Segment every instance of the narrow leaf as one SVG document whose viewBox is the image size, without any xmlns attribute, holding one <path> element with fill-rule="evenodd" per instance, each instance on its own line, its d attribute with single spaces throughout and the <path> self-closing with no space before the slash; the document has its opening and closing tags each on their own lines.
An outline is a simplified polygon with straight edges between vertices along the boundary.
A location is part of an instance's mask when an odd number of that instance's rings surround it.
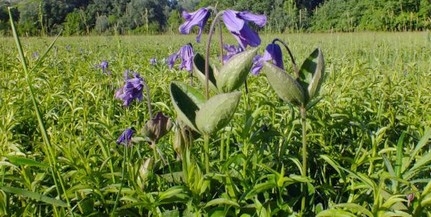
<svg viewBox="0 0 431 217">
<path fill-rule="evenodd" d="M 36 161 L 32 159 L 27 158 L 19 156 L 7 156 L 8 160 L 13 164 L 18 166 L 22 166 L 24 165 L 29 166 L 33 166 L 42 168 L 46 168 L 50 166 L 49 165 Z"/>
<path fill-rule="evenodd" d="M 238 203 L 232 200 L 231 200 L 224 198 L 218 198 L 214 199 L 205 204 L 204 208 L 210 207 L 211 206 L 226 205 L 233 206 L 238 208 L 241 206 Z"/>
<path fill-rule="evenodd" d="M 39 201 L 41 201 L 52 205 L 55 206 L 67 207 L 67 204 L 64 202 L 60 200 L 53 198 L 47 196 L 39 193 L 29 191 L 24 189 L 12 187 L 2 186 L 0 189 L 6 192 L 14 194 L 21 196 Z"/>
</svg>

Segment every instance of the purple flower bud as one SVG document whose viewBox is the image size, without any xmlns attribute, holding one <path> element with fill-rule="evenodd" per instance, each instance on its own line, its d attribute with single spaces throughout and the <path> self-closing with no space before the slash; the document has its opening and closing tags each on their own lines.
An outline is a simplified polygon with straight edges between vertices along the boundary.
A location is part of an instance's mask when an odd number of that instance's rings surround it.
<svg viewBox="0 0 431 217">
<path fill-rule="evenodd" d="M 132 128 L 128 128 L 124 131 L 123 132 L 117 140 L 116 143 L 119 144 L 117 145 L 122 144 L 126 146 L 131 146 L 131 140 L 135 130 L 134 130 L 133 126 Z"/>
<path fill-rule="evenodd" d="M 202 34 L 202 31 L 210 15 L 211 14 L 209 9 L 207 8 L 201 8 L 196 11 L 191 13 L 186 12 L 188 11 L 184 11 L 183 10 L 182 15 L 185 20 L 185 24 L 184 22 L 179 28 L 180 33 L 183 34 L 189 34 L 192 28 L 197 25 L 199 28 L 198 36 L 196 37 L 196 41 L 199 42 Z"/>
<path fill-rule="evenodd" d="M 156 65 L 157 63 L 157 59 L 155 58 L 151 58 L 150 61 L 151 66 L 152 65 Z"/>
<path fill-rule="evenodd" d="M 97 66 L 100 68 L 101 68 L 103 73 L 106 74 L 110 74 L 109 68 L 109 64 L 108 62 L 104 60 L 105 61 L 103 61 Z"/>
<path fill-rule="evenodd" d="M 266 48 L 263 56 L 258 55 L 257 54 L 253 60 L 253 64 L 252 66 L 251 73 L 254 75 L 258 75 L 263 66 L 263 63 L 271 60 L 273 64 L 280 68 L 284 69 L 283 61 L 282 58 L 282 54 L 280 46 L 274 43 L 270 43 Z"/>
</svg>

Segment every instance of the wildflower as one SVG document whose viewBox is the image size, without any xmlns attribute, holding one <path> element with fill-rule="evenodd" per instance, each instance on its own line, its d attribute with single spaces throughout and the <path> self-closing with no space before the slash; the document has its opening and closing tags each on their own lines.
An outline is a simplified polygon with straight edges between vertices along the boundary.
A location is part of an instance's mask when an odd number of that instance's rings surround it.
<svg viewBox="0 0 431 217">
<path fill-rule="evenodd" d="M 280 68 L 284 69 L 282 58 L 282 54 L 280 46 L 274 43 L 270 43 L 266 48 L 263 56 L 258 55 L 257 54 L 253 60 L 253 65 L 251 71 L 252 74 L 255 75 L 259 74 L 259 73 L 263 66 L 263 63 L 267 61 L 272 61 L 274 65 L 278 66 Z"/>
<path fill-rule="evenodd" d="M 122 144 L 126 146 L 131 146 L 131 140 L 135 130 L 132 126 L 131 128 L 128 128 L 125 130 L 123 132 L 117 140 L 116 142 L 118 145 Z"/>
<path fill-rule="evenodd" d="M 100 68 L 101 68 L 103 73 L 106 74 L 110 74 L 109 67 L 109 63 L 107 61 L 103 61 L 97 66 Z"/>
<path fill-rule="evenodd" d="M 140 102 L 143 98 L 143 93 L 142 93 L 144 85 L 144 81 L 143 79 L 138 73 L 132 72 L 133 76 L 134 77 L 129 78 L 129 71 L 125 71 L 125 85 L 121 88 L 117 90 L 115 94 L 115 98 L 117 98 L 123 100 L 123 105 L 125 106 L 129 106 L 131 102 L 135 99 L 139 100 Z"/>
<path fill-rule="evenodd" d="M 265 15 L 257 15 L 246 11 L 242 12 L 231 10 L 226 10 L 223 14 L 223 20 L 227 28 L 234 36 L 237 40 L 241 47 L 244 49 L 249 45 L 253 47 L 260 45 L 261 41 L 259 35 L 248 26 L 248 22 L 252 22 L 259 26 L 259 27 L 263 27 L 266 23 L 267 19 Z"/>
<path fill-rule="evenodd" d="M 227 54 L 223 56 L 223 63 L 225 63 L 231 58 L 235 55 L 244 51 L 244 49 L 240 46 L 231 45 L 225 44 L 223 48 L 227 51 Z"/>
<path fill-rule="evenodd" d="M 157 59 L 155 58 L 151 58 L 150 61 L 151 66 L 152 65 L 156 65 L 157 63 Z"/>
<path fill-rule="evenodd" d="M 179 51 L 178 52 L 171 55 L 167 58 L 166 62 L 171 70 L 175 62 L 178 58 L 181 58 L 181 64 L 179 68 L 181 70 L 185 69 L 187 71 L 191 72 L 193 67 L 193 62 L 194 54 L 192 45 L 190 43 L 181 47 Z"/>
<path fill-rule="evenodd" d="M 202 36 L 202 31 L 210 15 L 210 10 L 207 8 L 201 8 L 195 12 L 189 13 L 187 11 L 183 11 L 182 14 L 183 17 L 186 21 L 179 28 L 180 33 L 183 34 L 189 34 L 192 28 L 197 25 L 199 27 L 199 31 L 197 36 L 196 39 L 197 42 L 200 42 L 201 34 Z"/>
</svg>

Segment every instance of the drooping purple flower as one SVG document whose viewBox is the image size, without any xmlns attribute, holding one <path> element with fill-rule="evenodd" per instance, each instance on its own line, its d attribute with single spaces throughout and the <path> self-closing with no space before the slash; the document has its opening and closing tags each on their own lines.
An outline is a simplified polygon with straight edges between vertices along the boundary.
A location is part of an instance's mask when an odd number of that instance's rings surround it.
<svg viewBox="0 0 431 217">
<path fill-rule="evenodd" d="M 179 30 L 181 34 L 189 34 L 192 28 L 197 25 L 199 27 L 199 31 L 195 41 L 199 42 L 202 34 L 203 29 L 210 15 L 211 14 L 209 9 L 207 8 L 201 8 L 197 10 L 197 11 L 189 13 L 186 11 L 182 11 L 182 15 L 185 20 L 185 24 L 184 22 L 181 26 L 180 24 Z"/>
<path fill-rule="evenodd" d="M 253 61 L 253 65 L 251 71 L 252 74 L 255 75 L 259 74 L 259 73 L 263 66 L 263 63 L 271 60 L 273 64 L 280 68 L 284 69 L 282 54 L 281 49 L 279 45 L 274 43 L 270 43 L 266 48 L 263 56 L 257 55 L 254 57 Z"/>
<path fill-rule="evenodd" d="M 157 59 L 155 58 L 151 58 L 150 60 L 150 64 L 153 65 L 157 65 Z"/>
<path fill-rule="evenodd" d="M 116 142 L 118 145 L 122 144 L 126 146 L 131 146 L 131 140 L 135 130 L 132 126 L 131 128 L 128 128 L 125 130 L 123 132 L 117 140 Z"/>
<path fill-rule="evenodd" d="M 223 48 L 227 51 L 226 55 L 223 55 L 223 63 L 225 63 L 231 58 L 235 55 L 244 51 L 244 49 L 240 46 L 231 45 L 225 44 Z"/>
<path fill-rule="evenodd" d="M 132 101 L 136 99 L 141 102 L 143 98 L 143 92 L 144 82 L 143 78 L 138 74 L 139 73 L 126 71 L 125 74 L 125 83 L 123 87 L 117 90 L 115 94 L 115 98 L 120 99 L 123 101 L 123 105 L 125 106 L 129 106 Z M 129 76 L 130 73 L 132 73 L 132 77 Z"/>
<path fill-rule="evenodd" d="M 105 61 L 103 61 L 97 66 L 100 68 L 101 68 L 103 73 L 106 74 L 110 74 L 109 68 L 109 64 L 108 62 L 104 60 Z"/>
<path fill-rule="evenodd" d="M 253 47 L 260 46 L 261 40 L 258 34 L 248 26 L 248 22 L 252 22 L 259 26 L 259 27 L 263 27 L 266 23 L 267 19 L 265 15 L 257 15 L 246 11 L 242 12 L 231 10 L 225 10 L 223 14 L 223 20 L 227 28 L 234 36 L 237 40 L 241 47 L 244 49 L 249 45 Z"/>
<path fill-rule="evenodd" d="M 193 68 L 193 63 L 194 53 L 192 45 L 190 43 L 181 47 L 179 51 L 178 52 L 171 55 L 167 58 L 166 62 L 170 69 L 172 69 L 173 66 L 178 58 L 181 58 L 181 63 L 179 69 L 181 70 L 185 69 L 187 71 L 191 72 Z"/>
</svg>

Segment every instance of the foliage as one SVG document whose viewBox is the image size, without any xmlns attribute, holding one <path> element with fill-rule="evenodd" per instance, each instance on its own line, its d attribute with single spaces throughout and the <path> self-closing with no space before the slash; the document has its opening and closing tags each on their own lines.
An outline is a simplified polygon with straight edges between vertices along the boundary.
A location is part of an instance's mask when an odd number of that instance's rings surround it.
<svg viewBox="0 0 431 217">
<path fill-rule="evenodd" d="M 161 160 L 144 138 L 134 137 L 132 148 L 119 146 L 114 142 L 124 129 L 134 125 L 138 132 L 147 122 L 151 115 L 145 103 L 133 103 L 128 109 L 113 97 L 116 90 L 123 82 L 122 74 L 126 69 L 141 72 L 151 90 L 152 107 L 171 117 L 177 117 L 174 102 L 170 100 L 171 81 L 180 81 L 186 96 L 195 89 L 200 91 L 202 86 L 196 74 L 191 85 L 186 84 L 190 74 L 170 69 L 162 62 L 151 66 L 149 58 L 162 59 L 181 45 L 194 40 L 195 36 L 164 35 L 160 36 L 103 36 L 58 38 L 54 46 L 48 46 L 53 40 L 49 38 L 22 38 L 24 60 L 17 59 L 15 43 L 11 38 L 2 38 L 0 42 L 3 51 L 0 55 L 0 145 L 0 215 L 9 216 L 89 216 L 93 215 L 144 216 L 155 215 L 274 216 L 392 216 L 423 216 L 430 212 L 431 185 L 429 176 L 430 156 L 431 97 L 429 93 L 430 76 L 429 71 L 430 42 L 424 33 L 414 33 L 299 34 L 283 35 L 269 35 L 262 37 L 263 45 L 276 37 L 289 42 L 289 46 L 299 59 L 307 59 L 301 68 L 306 70 L 320 52 L 309 52 L 317 44 L 325 53 L 325 81 L 322 85 L 317 103 L 307 111 L 308 170 L 305 176 L 301 174 L 301 131 L 296 108 L 281 101 L 264 76 L 246 76 L 248 93 L 234 78 L 222 78 L 235 83 L 227 92 L 237 89 L 230 98 L 218 93 L 220 77 L 215 76 L 215 87 L 209 100 L 185 98 L 190 103 L 215 109 L 226 101 L 235 112 L 215 122 L 212 139 L 208 141 L 176 121 L 172 131 L 158 141 L 157 145 L 166 161 Z M 28 87 L 32 86 L 49 143 L 44 140 Z M 198 112 L 186 114 L 200 116 L 196 129 L 207 133 L 204 116 Z M 304 193 L 301 187 L 307 185 L 307 211 L 298 213 Z M 313 77 L 303 76 L 308 94 L 315 96 L 312 83 Z M 96 66 L 103 60 L 109 61 L 111 74 L 105 74 Z M 205 152 L 201 147 L 208 144 L 209 172 L 204 165 Z M 213 68 L 215 74 L 230 70 L 217 67 Z M 204 46 L 198 43 L 193 49 L 202 53 Z M 24 77 L 23 71 L 27 66 L 31 73 Z M 227 102 L 240 95 L 241 101 Z M 229 43 L 233 38 L 224 38 Z M 47 47 L 52 49 L 46 54 Z"/>
</svg>

